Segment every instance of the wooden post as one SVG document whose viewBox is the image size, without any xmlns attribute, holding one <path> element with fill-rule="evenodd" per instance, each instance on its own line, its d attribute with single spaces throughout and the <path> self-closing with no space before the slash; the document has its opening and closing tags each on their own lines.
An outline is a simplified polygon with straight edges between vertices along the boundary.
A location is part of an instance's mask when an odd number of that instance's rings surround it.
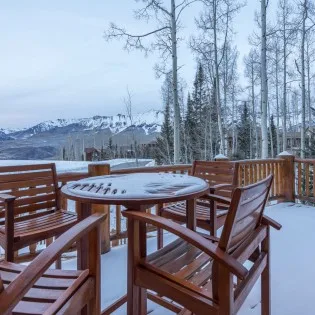
<svg viewBox="0 0 315 315">
<path fill-rule="evenodd" d="M 285 161 L 284 162 L 283 168 L 281 171 L 281 178 L 278 179 L 281 181 L 282 193 L 284 195 L 285 201 L 290 202 L 295 202 L 295 167 L 294 163 L 295 159 L 295 156 L 285 151 L 278 155 L 278 159 L 279 158 Z"/>
<path fill-rule="evenodd" d="M 93 205 L 92 208 L 92 213 L 96 213 L 96 212 L 105 214 L 107 215 L 104 222 L 102 222 L 100 226 L 101 236 L 101 254 L 104 254 L 110 251 L 110 216 L 109 205 Z M 88 168 L 89 176 L 93 177 L 94 176 L 110 175 L 110 165 L 105 163 L 92 163 L 87 166 L 89 167 Z"/>
</svg>

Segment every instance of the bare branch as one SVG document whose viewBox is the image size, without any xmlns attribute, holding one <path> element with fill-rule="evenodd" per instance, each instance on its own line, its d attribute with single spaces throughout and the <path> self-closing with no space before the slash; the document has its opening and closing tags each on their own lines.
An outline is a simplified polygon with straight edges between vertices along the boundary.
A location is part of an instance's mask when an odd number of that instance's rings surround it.
<svg viewBox="0 0 315 315">
<path fill-rule="evenodd" d="M 192 4 L 196 2 L 200 2 L 200 0 L 192 0 L 187 2 L 187 0 L 184 0 L 181 4 L 176 7 L 177 8 L 181 7 L 181 8 L 178 13 L 176 18 L 176 22 L 178 21 L 180 17 L 182 12 L 183 12 L 185 8 Z"/>
</svg>

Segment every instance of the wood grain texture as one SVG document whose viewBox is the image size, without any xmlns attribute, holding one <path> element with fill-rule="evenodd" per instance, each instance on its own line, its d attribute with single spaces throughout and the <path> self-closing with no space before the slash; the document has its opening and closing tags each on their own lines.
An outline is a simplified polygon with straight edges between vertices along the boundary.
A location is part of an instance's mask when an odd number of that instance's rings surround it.
<svg viewBox="0 0 315 315">
<path fill-rule="evenodd" d="M 91 315 L 100 314 L 100 300 L 99 289 L 100 267 L 99 236 L 99 226 L 104 218 L 103 216 L 96 214 L 87 218 L 76 225 L 63 234 L 45 250 L 34 259 L 32 263 L 27 266 L 19 265 L 5 261 L 0 262 L 0 278 L 5 288 L 0 293 L 0 314 L 11 314 L 55 314 L 60 311 L 63 314 L 75 314 L 85 307 Z M 91 242 L 93 242 L 85 270 L 47 270 L 60 254 L 73 244 L 73 243 L 87 236 Z"/>
</svg>

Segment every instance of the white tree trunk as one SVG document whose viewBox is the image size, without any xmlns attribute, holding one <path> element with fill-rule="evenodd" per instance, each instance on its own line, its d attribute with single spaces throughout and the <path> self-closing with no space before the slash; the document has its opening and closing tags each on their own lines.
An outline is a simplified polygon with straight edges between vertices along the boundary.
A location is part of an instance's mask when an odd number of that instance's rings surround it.
<svg viewBox="0 0 315 315">
<path fill-rule="evenodd" d="M 177 73 L 178 69 L 177 64 L 177 45 L 176 22 L 176 13 L 175 0 L 171 0 L 171 17 L 172 23 L 171 22 L 172 53 L 172 67 L 173 89 L 173 96 L 174 118 L 174 164 L 178 164 L 180 161 L 180 109 L 178 99 L 178 78 Z"/>
<path fill-rule="evenodd" d="M 306 103 L 306 99 L 305 78 L 305 42 L 306 28 L 307 6 L 307 0 L 304 0 L 303 7 L 303 25 L 302 29 L 301 48 L 301 70 L 302 100 L 302 112 L 301 133 L 301 158 L 305 158 L 305 121 Z"/>
<path fill-rule="evenodd" d="M 308 111 L 308 129 L 311 130 L 311 119 L 312 121 L 311 112 L 311 60 L 310 51 L 309 51 L 311 43 L 309 42 L 307 44 L 307 76 L 308 92 L 307 90 L 308 96 L 307 95 L 308 99 L 307 105 Z M 308 147 L 311 148 L 311 136 L 309 136 L 308 139 Z M 310 39 L 308 40 L 310 41 Z"/>
<path fill-rule="evenodd" d="M 261 122 L 262 144 L 262 158 L 264 159 L 268 157 L 268 138 L 267 117 L 267 108 L 268 98 L 267 75 L 267 69 L 266 46 L 266 0 L 261 0 L 261 105 L 262 109 Z"/>
<path fill-rule="evenodd" d="M 255 158 L 258 158 L 258 138 L 257 123 L 256 118 L 255 99 L 255 91 L 254 72 L 254 65 L 252 61 L 251 66 L 251 94 L 252 102 L 253 120 L 254 129 L 255 139 Z"/>
<path fill-rule="evenodd" d="M 283 23 L 282 27 L 283 31 L 282 35 L 283 37 L 283 111 L 282 115 L 283 119 L 282 123 L 283 131 L 282 139 L 283 143 L 282 150 L 285 151 L 287 150 L 287 47 L 286 26 L 287 28 L 286 21 L 286 4 L 284 1 L 283 16 Z"/>
<path fill-rule="evenodd" d="M 225 144 L 223 127 L 222 120 L 221 105 L 220 94 L 220 90 L 219 69 L 218 58 L 217 27 L 216 23 L 217 19 L 217 2 L 213 0 L 213 23 L 214 43 L 215 65 L 215 83 L 216 81 L 215 89 L 216 103 L 217 107 L 218 119 L 218 126 L 220 138 L 220 152 L 221 154 L 225 154 Z"/>
<path fill-rule="evenodd" d="M 277 143 L 277 150 L 276 154 L 277 156 L 280 152 L 280 132 L 279 128 L 280 124 L 280 120 L 279 103 L 279 74 L 278 76 L 279 67 L 278 63 L 279 59 L 279 55 L 278 46 L 276 48 L 276 105 L 277 123 L 276 135 Z"/>
</svg>

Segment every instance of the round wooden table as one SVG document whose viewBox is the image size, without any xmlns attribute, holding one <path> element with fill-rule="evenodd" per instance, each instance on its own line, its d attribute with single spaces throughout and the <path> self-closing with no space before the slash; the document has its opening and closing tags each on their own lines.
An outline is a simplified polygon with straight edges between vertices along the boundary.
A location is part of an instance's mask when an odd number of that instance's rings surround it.
<svg viewBox="0 0 315 315">
<path fill-rule="evenodd" d="M 95 204 L 122 205 L 127 208 L 140 209 L 144 206 L 178 201 L 196 199 L 208 191 L 209 185 L 202 179 L 195 177 L 181 174 L 159 173 L 134 173 L 132 174 L 125 174 L 101 176 L 84 179 L 71 183 L 62 187 L 62 193 L 69 199 L 77 201 L 86 204 Z"/>
<path fill-rule="evenodd" d="M 208 183 L 199 178 L 181 174 L 161 173 L 133 173 L 131 174 L 124 174 L 93 177 L 70 183 L 62 187 L 61 191 L 67 198 L 76 201 L 79 220 L 83 219 L 91 214 L 91 204 L 110 205 L 121 205 L 127 208 L 126 211 L 133 210 L 144 211 L 154 205 L 159 204 L 187 200 L 187 227 L 193 230 L 196 230 L 195 200 L 209 191 L 209 187 Z M 78 268 L 83 269 L 87 267 L 88 246 L 87 242 L 81 241 L 79 245 L 78 258 Z M 132 275 L 130 271 L 133 267 L 128 265 L 128 294 Z M 140 239 L 145 243 L 146 237 L 145 227 L 140 229 L 141 233 Z M 141 244 L 144 250 L 146 251 L 145 245 Z M 133 236 L 128 235 L 128 239 Z"/>
</svg>

